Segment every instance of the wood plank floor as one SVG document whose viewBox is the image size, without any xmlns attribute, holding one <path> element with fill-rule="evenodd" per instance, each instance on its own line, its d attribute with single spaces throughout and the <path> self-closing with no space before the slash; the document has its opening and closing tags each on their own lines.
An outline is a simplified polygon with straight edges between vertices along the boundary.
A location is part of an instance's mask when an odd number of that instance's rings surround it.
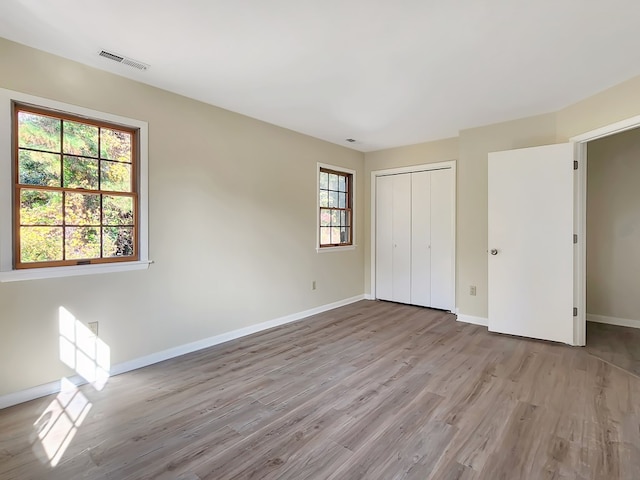
<svg viewBox="0 0 640 480">
<path fill-rule="evenodd" d="M 587 322 L 587 344 L 586 348 L 589 353 L 623 369 L 627 370 L 635 375 L 640 377 L 640 329 L 610 325 L 592 322 Z"/>
<path fill-rule="evenodd" d="M 486 328 L 456 322 L 452 315 L 428 309 L 365 300 L 330 312 L 110 379 L 102 392 L 88 386 L 0 411 L 0 479 L 179 479 L 183 480 L 268 479 L 276 480 L 429 479 L 447 480 L 640 479 L 640 380 L 578 348 L 487 333 Z"/>
</svg>

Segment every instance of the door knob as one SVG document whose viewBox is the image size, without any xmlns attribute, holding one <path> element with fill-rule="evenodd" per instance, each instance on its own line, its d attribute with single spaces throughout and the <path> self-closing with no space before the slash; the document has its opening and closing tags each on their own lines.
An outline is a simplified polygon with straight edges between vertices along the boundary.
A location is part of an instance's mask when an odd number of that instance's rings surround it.
<svg viewBox="0 0 640 480">
<path fill-rule="evenodd" d="M 498 254 L 498 250 L 496 249 L 491 249 L 490 252 L 490 254 L 495 256 L 496 255 Z"/>
</svg>

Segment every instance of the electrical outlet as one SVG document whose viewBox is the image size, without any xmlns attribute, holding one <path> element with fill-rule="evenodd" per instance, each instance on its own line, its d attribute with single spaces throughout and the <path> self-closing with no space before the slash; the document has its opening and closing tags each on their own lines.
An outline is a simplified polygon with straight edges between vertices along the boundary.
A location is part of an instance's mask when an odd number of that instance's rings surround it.
<svg viewBox="0 0 640 480">
<path fill-rule="evenodd" d="M 316 282 L 314 279 L 312 282 L 312 290 L 316 290 Z"/>
<path fill-rule="evenodd" d="M 89 322 L 88 325 L 89 330 L 96 336 L 98 336 L 98 323 L 97 321 L 95 322 Z"/>
<path fill-rule="evenodd" d="M 471 287 L 470 285 L 470 292 L 469 292 L 471 296 L 476 296 L 476 286 L 472 285 Z"/>
</svg>

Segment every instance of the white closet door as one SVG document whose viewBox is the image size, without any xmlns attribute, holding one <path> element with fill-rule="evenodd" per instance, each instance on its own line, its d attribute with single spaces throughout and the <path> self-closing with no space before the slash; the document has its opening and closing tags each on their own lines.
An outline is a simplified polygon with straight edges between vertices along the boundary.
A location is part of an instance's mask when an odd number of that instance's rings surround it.
<svg viewBox="0 0 640 480">
<path fill-rule="evenodd" d="M 392 215 L 393 221 L 393 250 L 392 269 L 393 301 L 404 303 L 411 303 L 411 174 L 392 175 L 393 182 L 393 198 L 392 205 L 393 211 Z"/>
<path fill-rule="evenodd" d="M 393 271 L 392 267 L 393 253 L 393 176 L 381 176 L 376 178 L 376 298 L 383 300 L 393 300 Z"/>
<path fill-rule="evenodd" d="M 411 304 L 425 306 L 431 306 L 431 226 L 431 171 L 411 173 L 412 204 L 411 209 L 412 240 L 411 271 Z"/>
<path fill-rule="evenodd" d="M 450 169 L 431 171 L 431 300 L 430 307 L 453 311 L 455 301 L 454 294 L 454 262 L 453 239 L 453 201 L 454 177 Z"/>
</svg>

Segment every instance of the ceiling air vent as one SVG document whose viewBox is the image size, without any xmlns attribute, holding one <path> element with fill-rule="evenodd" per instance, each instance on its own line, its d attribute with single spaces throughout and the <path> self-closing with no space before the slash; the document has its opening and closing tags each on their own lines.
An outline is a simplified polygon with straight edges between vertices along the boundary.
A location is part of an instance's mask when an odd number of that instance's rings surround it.
<svg viewBox="0 0 640 480">
<path fill-rule="evenodd" d="M 99 51 L 99 56 L 109 59 L 114 61 L 143 71 L 148 69 L 150 66 L 139 61 L 119 55 L 115 53 L 104 50 Z"/>
</svg>

